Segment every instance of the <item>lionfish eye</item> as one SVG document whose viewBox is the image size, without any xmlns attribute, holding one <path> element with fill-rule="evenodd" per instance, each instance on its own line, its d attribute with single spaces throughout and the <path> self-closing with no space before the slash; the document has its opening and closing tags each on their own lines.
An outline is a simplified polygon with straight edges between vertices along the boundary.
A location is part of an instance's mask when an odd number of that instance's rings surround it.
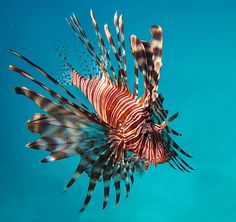
<svg viewBox="0 0 236 222">
<path fill-rule="evenodd" d="M 146 131 L 144 134 L 143 132 L 143 136 L 146 137 L 149 135 Z"/>
</svg>

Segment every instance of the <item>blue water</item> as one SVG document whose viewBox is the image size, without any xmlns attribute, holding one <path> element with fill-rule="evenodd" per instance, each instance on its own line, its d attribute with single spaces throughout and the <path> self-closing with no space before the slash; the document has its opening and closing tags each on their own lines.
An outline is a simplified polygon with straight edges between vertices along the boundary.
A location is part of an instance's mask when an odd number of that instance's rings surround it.
<svg viewBox="0 0 236 222">
<path fill-rule="evenodd" d="M 235 91 L 236 75 L 236 1 L 199 0 L 195 1 L 160 1 L 156 0 L 136 1 L 64 1 L 56 1 L 2 0 L 0 10 L 0 85 L 1 111 L 0 198 L 0 221 L 7 222 L 65 222 L 88 222 L 153 221 L 164 222 L 224 221 L 231 222 L 236 221 L 236 192 L 235 129 L 236 95 Z M 78 162 L 77 157 L 47 164 L 40 164 L 39 160 L 45 156 L 44 152 L 26 149 L 23 145 L 37 138 L 26 129 L 24 124 L 34 113 L 42 111 L 32 101 L 13 93 L 13 86 L 27 86 L 35 89 L 39 88 L 17 74 L 7 70 L 8 64 L 15 64 L 28 70 L 33 71 L 29 66 L 7 52 L 8 47 L 16 50 L 27 56 L 51 73 L 57 74 L 60 66 L 53 44 L 56 38 L 70 42 L 75 36 L 64 20 L 74 11 L 90 35 L 93 35 L 89 14 L 89 8 L 93 8 L 101 28 L 105 21 L 112 25 L 114 13 L 116 9 L 124 16 L 128 50 L 128 37 L 134 32 L 140 39 L 150 39 L 149 27 L 154 24 L 161 25 L 164 33 L 163 66 L 161 75 L 160 90 L 165 98 L 165 105 L 172 114 L 179 111 L 179 116 L 172 126 L 183 134 L 177 141 L 184 149 L 194 156 L 188 162 L 197 169 L 189 174 L 174 170 L 166 164 L 150 168 L 142 177 L 136 176 L 129 198 L 125 200 L 124 189 L 120 204 L 115 206 L 115 195 L 112 190 L 107 209 L 102 211 L 103 185 L 98 186 L 87 210 L 82 215 L 78 212 L 84 200 L 87 189 L 87 177 L 83 175 L 69 191 L 62 194 L 63 188 L 71 177 Z M 133 75 L 132 58 L 128 59 L 129 76 Z M 34 71 L 34 75 L 40 78 L 38 73 Z"/>
</svg>

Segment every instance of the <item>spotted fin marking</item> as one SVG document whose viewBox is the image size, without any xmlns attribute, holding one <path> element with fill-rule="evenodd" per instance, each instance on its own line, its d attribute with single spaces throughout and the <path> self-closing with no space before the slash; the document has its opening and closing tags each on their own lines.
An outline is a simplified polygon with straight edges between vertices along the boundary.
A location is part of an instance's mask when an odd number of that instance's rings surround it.
<svg viewBox="0 0 236 222">
<path fill-rule="evenodd" d="M 47 78 L 53 83 L 67 94 L 77 102 L 84 108 L 87 110 L 89 109 L 77 99 L 70 91 L 66 89 L 61 85 L 59 84 L 57 80 L 52 77 L 51 75 L 41 68 L 25 57 L 17 52 L 13 50 L 10 50 L 9 48 L 9 52 L 18 57 L 22 59 L 32 66 L 37 70 L 43 75 Z M 18 70 L 14 70 L 14 66 L 10 65 L 9 68 L 11 70 L 17 71 Z"/>
<path fill-rule="evenodd" d="M 73 71 L 73 69 L 69 64 L 64 62 L 64 64 L 61 70 L 59 75 L 58 76 L 57 80 L 59 84 L 64 85 L 72 85 L 72 75 L 71 75 Z"/>
<path fill-rule="evenodd" d="M 80 23 L 77 17 L 73 14 L 74 15 L 70 17 L 70 22 L 67 18 L 66 20 L 72 29 L 78 37 L 81 42 L 85 47 L 94 60 L 102 71 L 103 74 L 108 78 L 109 78 L 109 75 L 106 68 L 99 58 L 94 48 L 88 39 L 85 33 L 82 28 Z"/>
</svg>

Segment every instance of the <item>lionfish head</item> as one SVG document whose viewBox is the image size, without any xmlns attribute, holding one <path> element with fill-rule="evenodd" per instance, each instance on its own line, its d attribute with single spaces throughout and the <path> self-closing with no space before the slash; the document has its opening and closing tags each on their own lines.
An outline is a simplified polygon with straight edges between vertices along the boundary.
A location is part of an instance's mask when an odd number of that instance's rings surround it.
<svg viewBox="0 0 236 222">
<path fill-rule="evenodd" d="M 141 132 L 143 139 L 143 149 L 139 151 L 141 151 L 141 158 L 146 161 L 145 162 L 146 169 L 148 169 L 149 165 L 152 163 L 155 165 L 163 163 L 167 161 L 171 158 L 172 154 L 167 146 L 163 137 L 163 130 L 168 127 L 168 124 L 175 119 L 178 115 L 178 113 L 176 113 L 176 114 L 172 116 L 166 121 L 160 124 L 154 123 L 152 121 L 148 121 L 142 125 L 142 129 Z"/>
</svg>

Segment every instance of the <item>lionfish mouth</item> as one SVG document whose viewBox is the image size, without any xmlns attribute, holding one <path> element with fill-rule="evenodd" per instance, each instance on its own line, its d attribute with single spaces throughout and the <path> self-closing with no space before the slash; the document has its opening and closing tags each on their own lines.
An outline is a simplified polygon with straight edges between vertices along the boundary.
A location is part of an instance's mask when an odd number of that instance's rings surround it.
<svg viewBox="0 0 236 222">
<path fill-rule="evenodd" d="M 88 192 L 81 210 L 85 211 L 98 182 L 102 182 L 104 186 L 104 194 L 103 209 L 107 206 L 110 190 L 110 181 L 114 181 L 117 204 L 120 199 L 120 184 L 124 181 L 127 197 L 134 180 L 134 172 L 143 172 L 146 166 L 146 170 L 151 162 L 155 165 L 165 162 L 169 163 L 173 168 L 188 172 L 193 169 L 180 156 L 191 157 L 176 144 L 170 135 L 181 135 L 169 127 L 168 123 L 177 117 L 177 113 L 166 122 L 168 111 L 163 108 L 164 99 L 158 91 L 160 72 L 162 65 L 162 30 L 160 26 L 151 26 L 151 37 L 149 41 L 140 40 L 133 34 L 130 38 L 132 54 L 134 59 L 134 76 L 135 82 L 132 90 L 128 84 L 123 16 L 116 12 L 114 16 L 114 23 L 116 38 L 114 39 L 107 24 L 104 27 L 107 43 L 100 30 L 92 10 L 90 14 L 98 45 L 98 51 L 91 43 L 83 29 L 77 17 L 73 14 L 67 22 L 77 36 L 92 60 L 96 65 L 96 71 L 87 77 L 83 76 L 83 70 L 76 70 L 63 55 L 63 71 L 60 78 L 56 79 L 43 69 L 22 55 L 12 50 L 9 50 L 12 54 L 20 58 L 33 67 L 50 82 L 55 85 L 60 92 L 53 90 L 24 70 L 14 65 L 9 65 L 9 69 L 14 71 L 33 82 L 43 89 L 51 98 L 44 96 L 26 87 L 16 87 L 15 92 L 27 97 L 36 103 L 45 113 L 36 113 L 27 121 L 26 125 L 30 131 L 41 136 L 36 141 L 26 144 L 29 148 L 48 151 L 50 153 L 40 162 L 45 163 L 75 156 L 80 156 L 80 161 L 73 176 L 64 189 L 71 187 L 81 174 L 87 174 L 89 178 Z M 153 136 L 150 141 L 145 139 L 139 130 L 141 124 L 151 119 L 158 136 Z M 86 96 L 95 111 L 81 102 L 76 96 L 63 86 L 64 84 L 76 87 Z M 125 129 L 119 127 L 122 122 L 129 126 L 125 136 L 130 139 L 132 144 L 127 145 L 122 134 Z M 139 80 L 141 74 L 144 81 L 144 94 L 139 98 Z"/>
</svg>

